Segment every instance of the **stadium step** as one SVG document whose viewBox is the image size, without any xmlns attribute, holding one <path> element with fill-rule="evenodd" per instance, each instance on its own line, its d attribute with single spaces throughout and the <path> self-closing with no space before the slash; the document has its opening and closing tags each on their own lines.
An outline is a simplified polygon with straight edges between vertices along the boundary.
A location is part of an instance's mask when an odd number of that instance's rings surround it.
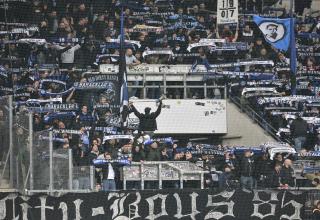
<svg viewBox="0 0 320 220">
<path fill-rule="evenodd" d="M 1 177 L 4 167 L 4 163 L 0 162 L 0 189 L 4 189 L 9 188 L 9 173 L 8 169 L 5 170 L 4 175 L 5 176 Z"/>
<path fill-rule="evenodd" d="M 237 105 L 230 101 L 227 101 L 227 123 L 228 131 L 227 135 L 223 137 L 223 145 L 246 146 L 256 146 L 262 143 L 276 140 L 272 136 L 250 117 L 246 113 L 241 111 L 241 110 Z"/>
<path fill-rule="evenodd" d="M 9 181 L 6 179 L 1 179 L 0 182 L 0 189 L 6 189 L 10 188 Z"/>
</svg>

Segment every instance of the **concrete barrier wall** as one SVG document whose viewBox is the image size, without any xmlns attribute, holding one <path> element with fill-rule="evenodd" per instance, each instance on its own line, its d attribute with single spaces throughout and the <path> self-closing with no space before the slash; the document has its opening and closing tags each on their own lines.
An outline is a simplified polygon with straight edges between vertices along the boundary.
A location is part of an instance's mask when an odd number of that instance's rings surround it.
<svg viewBox="0 0 320 220">
<path fill-rule="evenodd" d="M 272 137 L 265 132 L 260 126 L 251 119 L 249 117 L 246 113 L 242 113 L 240 109 L 237 106 L 230 102 L 227 102 L 227 124 L 228 132 L 226 136 L 224 137 L 223 142 L 224 145 L 237 145 L 254 146 L 259 144 L 263 142 L 276 141 Z"/>
</svg>

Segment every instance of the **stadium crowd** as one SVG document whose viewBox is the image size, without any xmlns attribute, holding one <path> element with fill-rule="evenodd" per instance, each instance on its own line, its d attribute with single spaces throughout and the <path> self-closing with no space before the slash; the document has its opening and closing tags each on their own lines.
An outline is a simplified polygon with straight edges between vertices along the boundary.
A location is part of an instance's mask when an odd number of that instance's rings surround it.
<svg viewBox="0 0 320 220">
<path fill-rule="evenodd" d="M 157 112 L 145 120 L 145 115 L 150 115 L 150 109 L 143 114 L 137 112 L 131 104 L 131 110 L 140 118 L 140 128 L 134 127 L 128 129 L 128 134 L 133 134 L 134 138 L 104 140 L 105 134 L 118 135 L 118 130 L 109 127 L 114 125 L 113 110 L 109 105 L 114 99 L 115 89 L 91 89 L 89 84 L 81 89 L 69 89 L 76 84 L 92 83 L 92 75 L 82 74 L 84 69 L 97 69 L 100 64 L 119 64 L 120 11 L 116 1 L 45 1 L 33 0 L 19 3 L 21 7 L 15 7 L 16 2 L 10 1 L 6 19 L 11 22 L 2 22 L 0 26 L 0 73 L 1 96 L 11 92 L 8 87 L 13 87 L 14 100 L 16 104 L 16 113 L 23 110 L 26 103 L 30 108 L 39 104 L 27 100 L 45 100 L 61 97 L 65 106 L 58 111 L 52 112 L 34 112 L 34 131 L 40 131 L 51 128 L 56 129 L 54 148 L 59 149 L 72 148 L 76 166 L 90 165 L 95 158 L 116 159 L 124 158 L 133 161 L 203 161 L 203 167 L 211 172 L 206 177 L 207 187 L 236 187 L 240 184 L 244 188 L 251 189 L 255 187 L 286 188 L 296 186 L 292 161 L 296 159 L 293 154 L 277 154 L 271 158 L 267 152 L 257 154 L 248 149 L 239 153 L 230 152 L 226 147 L 218 146 L 219 155 L 199 155 L 190 153 L 200 145 L 185 147 L 171 141 L 165 142 L 146 137 L 143 132 L 156 130 L 155 118 L 161 111 L 161 101 Z M 203 64 L 206 68 L 204 81 L 230 86 L 229 96 L 238 97 L 243 106 L 252 108 L 274 126 L 283 140 L 293 139 L 294 146 L 297 151 L 319 151 L 320 139 L 314 119 L 319 115 L 320 101 L 316 101 L 320 70 L 319 63 L 319 40 L 320 28 L 319 1 L 295 1 L 297 24 L 295 28 L 298 48 L 298 64 L 297 93 L 301 98 L 291 97 L 289 54 L 281 52 L 266 43 L 260 31 L 253 22 L 250 14 L 261 14 L 270 16 L 287 17 L 289 13 L 289 6 L 286 1 L 264 1 L 268 7 L 263 7 L 258 0 L 239 1 L 241 16 L 237 25 L 216 25 L 216 1 L 202 0 L 183 0 L 179 1 L 163 0 L 138 0 L 140 7 L 125 8 L 126 65 L 128 69 L 137 67 L 142 64 L 162 64 L 169 65 L 190 64 L 190 74 L 198 74 L 196 67 Z M 97 183 L 103 185 L 103 190 L 113 190 L 119 187 L 119 165 L 110 164 L 96 172 Z M 217 77 L 223 68 L 212 69 L 211 64 L 235 63 L 243 60 L 273 61 L 274 65 L 249 65 L 241 67 L 227 67 L 222 70 L 236 73 Z M 320 174 L 305 176 L 310 180 L 303 185 L 320 188 Z M 203 43 L 203 39 L 224 39 L 223 43 L 216 43 L 217 47 L 205 45 L 194 47 L 190 45 Z M 265 74 L 273 77 L 267 79 L 241 76 L 236 72 L 249 72 Z M 166 96 L 179 98 L 182 94 L 178 90 Z M 0 109 L 0 122 L 4 124 L 5 119 Z M 192 97 L 203 98 L 203 94 L 195 93 Z M 131 95 L 140 97 L 139 92 L 134 90 Z M 246 88 L 256 88 L 249 92 L 244 92 Z M 314 117 L 308 121 L 303 119 L 307 116 Z M 87 184 L 80 184 L 83 188 L 87 188 Z M 178 187 L 175 183 L 167 187 Z M 271 94 L 267 88 L 274 88 Z M 281 97 L 275 101 L 269 98 Z M 97 127 L 110 129 L 98 130 Z M 191 182 L 190 187 L 197 187 Z M 133 188 L 140 187 L 134 184 Z"/>
</svg>

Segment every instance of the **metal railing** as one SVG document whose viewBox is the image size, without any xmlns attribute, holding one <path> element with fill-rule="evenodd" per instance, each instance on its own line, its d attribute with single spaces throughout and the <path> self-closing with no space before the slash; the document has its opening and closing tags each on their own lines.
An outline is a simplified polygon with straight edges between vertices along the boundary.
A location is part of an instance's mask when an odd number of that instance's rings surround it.
<svg viewBox="0 0 320 220">
<path fill-rule="evenodd" d="M 24 146 L 20 146 L 19 142 L 21 135 L 24 131 L 24 124 L 19 122 L 19 115 L 13 115 L 13 96 L 5 96 L 1 98 L 0 103 L 2 112 L 0 130 L 0 188 L 20 188 L 20 179 L 21 172 L 20 168 L 21 156 L 21 152 L 24 148 Z"/>
<path fill-rule="evenodd" d="M 50 193 L 60 191 L 71 191 L 84 192 L 93 191 L 95 188 L 94 167 L 90 166 L 84 167 L 73 166 L 73 161 L 72 150 L 53 149 L 53 136 L 52 131 L 46 130 L 38 132 L 33 131 L 33 112 L 21 111 L 12 116 L 8 112 L 12 114 L 12 99 L 3 100 L 8 104 L 1 104 L 10 111 L 4 112 L 7 119 L 6 123 L 1 123 L 0 126 L 2 135 L 0 145 L 4 153 L 1 157 L 0 176 L 0 189 L 15 189 L 23 193 L 45 192 Z"/>
<path fill-rule="evenodd" d="M 208 99 L 208 90 L 212 89 L 219 89 L 222 97 L 226 98 L 226 86 L 217 84 L 213 81 L 213 85 L 210 85 L 205 81 L 203 79 L 205 75 L 204 73 L 194 73 L 191 75 L 187 73 L 165 73 L 167 72 L 159 73 L 148 73 L 145 72 L 141 73 L 128 73 L 127 77 L 128 79 L 128 88 L 137 89 L 142 89 L 143 98 L 147 98 L 147 89 L 161 89 L 164 94 L 167 94 L 170 89 L 179 89 L 183 90 L 183 99 L 188 98 L 188 92 L 193 89 L 203 90 L 203 97 Z M 148 81 L 149 82 L 157 83 L 157 85 L 148 85 Z M 191 84 L 195 83 L 200 83 L 201 84 L 193 85 Z M 170 85 L 170 83 L 174 83 L 177 85 Z"/>
<path fill-rule="evenodd" d="M 129 166 L 123 167 L 122 179 L 123 181 L 123 189 L 126 190 L 128 181 L 140 181 L 142 191 L 145 187 L 145 181 L 158 181 L 158 188 L 162 190 L 162 181 L 179 181 L 180 185 L 180 189 L 184 189 L 183 180 L 195 180 L 200 182 L 201 189 L 204 189 L 204 174 L 209 173 L 209 171 L 205 171 L 197 165 L 186 161 L 146 161 L 144 162 L 134 162 Z"/>
<path fill-rule="evenodd" d="M 256 123 L 262 128 L 265 129 L 263 130 L 277 141 L 282 142 L 284 141 L 290 144 L 292 144 L 292 141 L 288 139 L 283 139 L 276 135 L 277 131 L 274 127 L 259 114 L 247 104 L 246 105 L 242 104 L 240 98 L 238 97 L 232 97 L 230 94 L 229 99 L 229 100 L 237 106 L 241 111 L 245 113 Z"/>
<path fill-rule="evenodd" d="M 208 73 L 199 72 L 190 74 L 185 72 L 179 72 L 175 73 L 169 72 L 146 72 L 143 71 L 139 72 L 128 72 L 127 75 L 128 89 L 142 90 L 142 99 L 148 98 L 147 94 L 149 89 L 160 89 L 162 94 L 167 94 L 169 90 L 181 89 L 183 94 L 181 98 L 190 98 L 187 93 L 191 90 L 198 89 L 203 91 L 203 98 L 210 98 L 208 95 L 210 90 L 219 89 L 221 93 L 221 98 L 226 98 L 227 90 L 225 85 L 219 85 L 212 79 L 209 84 L 203 79 Z M 99 72 L 95 71 L 88 71 L 83 73 L 83 75 L 90 74 L 90 75 L 101 74 L 117 74 L 112 72 L 104 73 Z M 216 75 L 217 79 L 220 77 Z"/>
<path fill-rule="evenodd" d="M 94 166 L 74 166 L 73 159 L 72 149 L 61 149 L 63 148 L 55 149 L 53 147 L 53 132 L 47 130 L 39 132 L 34 132 L 33 137 L 32 153 L 30 153 L 30 164 L 28 173 L 33 174 L 29 176 L 30 186 L 25 188 L 29 193 L 40 192 L 49 192 L 47 193 L 70 191 L 87 192 L 95 190 L 94 171 Z"/>
<path fill-rule="evenodd" d="M 128 89 L 138 89 L 142 90 L 142 98 L 148 98 L 147 95 L 149 89 L 161 89 L 163 94 L 167 94 L 169 90 L 181 89 L 182 93 L 183 93 L 181 98 L 192 98 L 188 96 L 188 91 L 196 89 L 203 90 L 203 98 L 211 98 L 208 94 L 210 89 L 219 89 L 222 97 L 226 99 L 226 95 L 227 93 L 225 85 L 220 85 L 216 84 L 215 79 L 218 79 L 224 76 L 215 76 L 209 83 L 205 80 L 205 76 L 209 74 L 205 72 L 194 72 L 190 73 L 186 72 L 174 72 L 170 71 L 164 72 L 147 72 L 142 70 L 141 72 L 127 72 Z M 98 71 L 98 70 L 86 68 L 87 69 L 76 69 L 76 68 L 71 71 L 82 72 L 83 77 L 87 74 L 93 75 L 98 74 L 118 74 L 115 72 L 107 72 L 103 73 Z M 43 71 L 52 71 L 52 68 L 39 68 L 36 70 Z M 11 70 L 15 72 L 24 70 L 28 70 L 24 68 L 17 68 Z M 61 72 L 69 70 L 66 69 L 60 69 Z M 152 85 L 148 85 L 148 83 L 153 83 Z M 175 85 L 170 85 L 172 83 Z"/>
</svg>

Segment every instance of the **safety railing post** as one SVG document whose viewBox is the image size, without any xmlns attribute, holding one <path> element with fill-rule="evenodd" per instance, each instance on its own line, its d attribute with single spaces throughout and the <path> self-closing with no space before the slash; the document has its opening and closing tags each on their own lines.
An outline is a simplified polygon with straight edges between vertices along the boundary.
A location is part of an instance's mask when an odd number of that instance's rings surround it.
<svg viewBox="0 0 320 220">
<path fill-rule="evenodd" d="M 127 183 L 126 174 L 125 176 L 123 172 L 122 172 L 123 180 L 123 189 L 126 190 L 127 188 Z M 121 170 L 123 171 L 125 168 L 125 167 Z"/>
<path fill-rule="evenodd" d="M 180 177 L 179 175 L 180 181 L 180 189 L 183 189 L 183 174 L 179 169 L 179 173 Z"/>
<path fill-rule="evenodd" d="M 33 116 L 32 112 L 29 112 L 29 152 L 30 157 L 29 155 L 30 160 L 29 163 L 29 167 L 30 173 L 29 171 L 30 185 L 30 190 L 33 190 L 34 188 L 34 175 L 33 158 Z"/>
<path fill-rule="evenodd" d="M 19 189 L 20 189 L 20 184 L 19 180 L 20 182 L 19 173 L 19 161 L 18 157 L 15 157 L 15 162 L 16 166 L 15 164 L 16 172 L 16 188 Z"/>
<path fill-rule="evenodd" d="M 49 131 L 49 192 L 52 193 L 53 189 L 53 135 L 52 131 Z"/>
<path fill-rule="evenodd" d="M 228 93 L 226 92 L 228 92 L 227 87 L 225 84 L 224 89 L 224 98 L 226 101 L 228 97 Z"/>
<path fill-rule="evenodd" d="M 68 152 L 68 168 L 69 182 L 68 180 L 69 189 L 72 190 L 73 176 L 73 162 L 72 153 L 72 149 L 69 149 Z"/>
<path fill-rule="evenodd" d="M 159 189 L 162 189 L 162 174 L 161 176 L 162 169 L 162 165 L 160 162 L 158 165 L 158 175 L 159 185 Z"/>
<path fill-rule="evenodd" d="M 204 189 L 204 176 L 202 172 L 200 175 L 201 185 L 201 189 Z"/>
<path fill-rule="evenodd" d="M 143 98 L 146 99 L 147 95 L 146 80 L 146 73 L 143 73 Z"/>
<path fill-rule="evenodd" d="M 141 163 L 140 166 L 140 171 L 141 185 L 141 189 L 144 190 L 144 176 L 143 178 L 144 168 L 143 163 Z"/>
<path fill-rule="evenodd" d="M 204 91 L 204 97 L 206 100 L 207 96 L 207 83 L 205 82 L 203 87 Z"/>
<path fill-rule="evenodd" d="M 13 105 L 13 98 L 10 94 L 8 101 L 9 109 L 8 107 L 9 113 L 9 144 L 10 162 L 9 168 L 10 174 L 9 183 L 11 188 L 13 188 L 13 184 L 14 170 L 14 165 L 13 154 L 14 156 L 13 147 Z"/>
<path fill-rule="evenodd" d="M 185 100 L 187 97 L 187 76 L 185 72 L 183 75 L 183 90 L 184 91 L 183 94 L 184 92 L 183 97 Z"/>
<path fill-rule="evenodd" d="M 90 166 L 90 189 L 93 190 L 94 190 L 94 167 L 92 166 Z"/>
</svg>

